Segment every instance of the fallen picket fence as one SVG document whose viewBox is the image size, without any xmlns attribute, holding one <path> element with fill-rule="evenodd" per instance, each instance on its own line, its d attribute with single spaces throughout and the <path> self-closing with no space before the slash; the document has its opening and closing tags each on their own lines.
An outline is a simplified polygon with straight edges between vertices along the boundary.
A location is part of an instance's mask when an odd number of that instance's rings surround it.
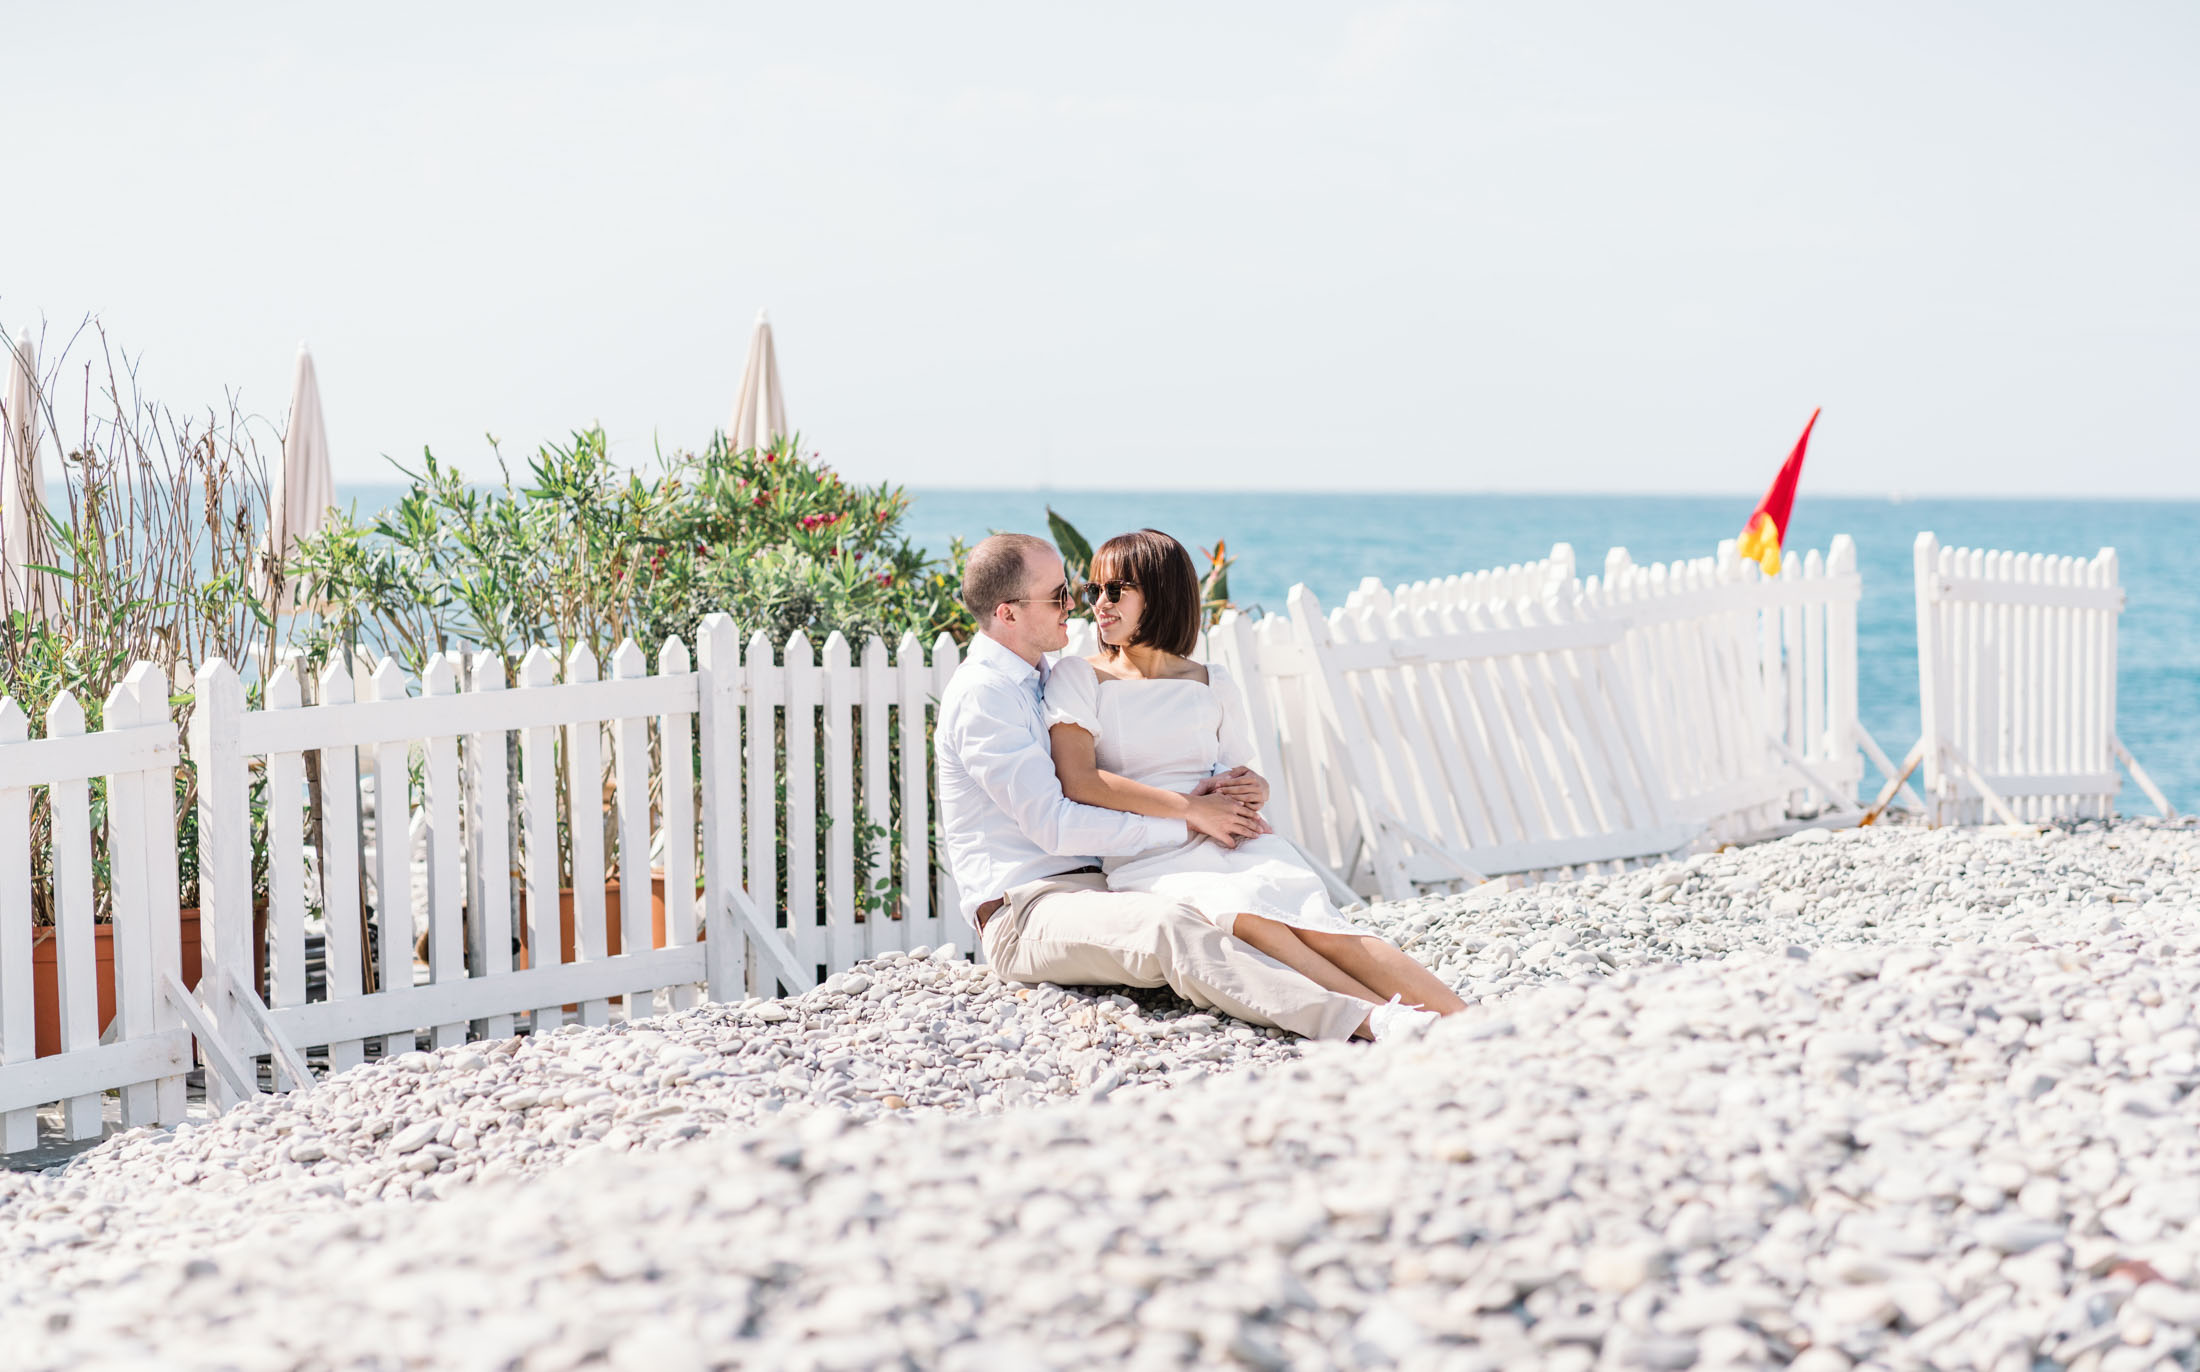
<svg viewBox="0 0 2200 1372">
<path fill-rule="evenodd" d="M 1297 791 L 1330 801 L 1319 835 L 1348 883 L 1368 882 L 1383 899 L 1402 899 L 1424 885 L 1478 882 L 1499 875 L 1622 861 L 1677 848 L 1698 830 L 1670 809 L 1666 785 L 1638 729 L 1614 653 L 1622 631 L 1581 598 L 1382 609 L 1378 600 L 1324 615 L 1315 597 L 1300 586 L 1290 596 L 1290 628 L 1297 655 L 1263 654 L 1261 669 L 1301 680 L 1309 699 L 1295 726 L 1319 741 L 1317 761 Z M 1302 802 L 1295 819 L 1311 818 Z"/>
<path fill-rule="evenodd" d="M 1623 548 L 1608 553 L 1602 582 L 1592 579 L 1585 592 L 1592 605 L 1626 627 L 1619 653 L 1641 727 L 1669 785 L 1675 811 L 1704 825 L 1707 838 L 1724 842 L 1763 838 L 1797 819 L 1855 810 L 1863 769 L 1862 748 L 1877 750 L 1857 718 L 1856 620 L 1861 587 L 1852 540 L 1842 534 L 1824 555 L 1812 549 L 1785 557 L 1780 575 L 1769 578 L 1726 543 L 1717 557 L 1638 567 Z"/>
<path fill-rule="evenodd" d="M 1724 545 L 1718 557 L 1644 567 L 1614 548 L 1600 577 L 1579 578 L 1569 544 L 1534 562 L 1392 588 L 1367 580 L 1325 622 L 1329 644 L 1381 642 L 1393 662 L 1423 665 L 1380 669 L 1358 648 L 1349 669 L 1320 663 L 1299 620 L 1324 620 L 1311 597 L 1295 602 L 1292 620 L 1226 621 L 1213 636 L 1244 682 L 1271 779 L 1282 791 L 1269 816 L 1359 890 L 1387 896 L 1442 881 L 1654 857 L 1695 840 L 1748 841 L 1833 815 L 1855 814 L 1865 751 L 1890 772 L 1893 767 L 1857 720 L 1856 609 L 1861 590 L 1852 541 L 1841 536 L 1828 552 L 1796 553 L 1774 579 Z M 1430 677 L 1455 673 L 1515 692 L 1449 699 Z M 1503 631 L 1469 652 L 1457 635 Z"/>
<path fill-rule="evenodd" d="M 1931 531 L 1919 534 L 1914 548 L 1922 737 L 1903 765 L 1921 769 L 1930 817 L 1934 823 L 2022 822 L 2071 817 L 2109 818 L 2121 785 L 2119 762 L 2165 817 L 2175 812 L 2116 734 L 2117 627 L 2124 601 L 2115 549 L 2103 548 L 2091 559 L 1942 546 Z"/>
</svg>

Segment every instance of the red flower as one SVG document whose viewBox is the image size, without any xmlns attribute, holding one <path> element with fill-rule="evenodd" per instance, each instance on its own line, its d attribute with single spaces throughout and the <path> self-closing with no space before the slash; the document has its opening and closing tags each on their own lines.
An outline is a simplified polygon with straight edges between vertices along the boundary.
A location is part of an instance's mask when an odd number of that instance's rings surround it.
<svg viewBox="0 0 2200 1372">
<path fill-rule="evenodd" d="M 752 506 L 761 507 L 769 503 L 771 496 L 770 491 L 764 491 L 755 496 L 752 502 Z"/>
<path fill-rule="evenodd" d="M 893 573 L 881 573 L 876 578 L 877 582 L 882 586 L 891 586 L 894 581 Z"/>
</svg>

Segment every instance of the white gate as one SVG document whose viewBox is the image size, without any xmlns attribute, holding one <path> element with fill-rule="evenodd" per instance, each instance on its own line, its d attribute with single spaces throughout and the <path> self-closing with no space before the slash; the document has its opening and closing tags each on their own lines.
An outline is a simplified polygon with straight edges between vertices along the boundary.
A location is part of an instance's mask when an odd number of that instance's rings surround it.
<svg viewBox="0 0 2200 1372">
<path fill-rule="evenodd" d="M 2172 808 L 2116 736 L 2117 621 L 2124 604 L 2115 549 L 2103 548 L 2091 559 L 1943 546 L 1927 531 L 1916 539 L 1915 558 L 1922 736 L 1909 765 L 1922 764 L 1931 817 L 1935 823 L 1977 823 L 1991 816 L 2010 823 L 2065 817 L 2109 817 L 2120 787 L 2119 760 L 2165 816 Z"/>
</svg>

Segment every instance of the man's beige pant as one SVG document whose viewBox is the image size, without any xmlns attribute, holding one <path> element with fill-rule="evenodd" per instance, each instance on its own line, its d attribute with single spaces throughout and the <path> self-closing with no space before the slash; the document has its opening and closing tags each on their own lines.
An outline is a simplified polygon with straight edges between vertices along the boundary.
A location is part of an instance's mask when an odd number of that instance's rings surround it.
<svg viewBox="0 0 2200 1372">
<path fill-rule="evenodd" d="M 1103 874 L 1088 871 L 1047 878 L 1012 889 L 981 935 L 988 964 L 1004 979 L 1027 983 L 1151 987 L 1165 984 L 1193 1004 L 1316 1039 L 1348 1039 L 1374 1007 L 1355 997 L 1327 990 L 1294 969 L 1225 934 L 1190 905 L 1146 893 L 1109 891 Z"/>
</svg>

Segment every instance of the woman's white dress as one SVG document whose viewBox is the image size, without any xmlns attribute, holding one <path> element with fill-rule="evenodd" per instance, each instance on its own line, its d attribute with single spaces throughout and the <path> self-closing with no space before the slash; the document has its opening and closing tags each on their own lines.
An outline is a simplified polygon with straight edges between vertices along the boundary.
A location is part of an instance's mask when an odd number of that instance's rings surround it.
<svg viewBox="0 0 2200 1372">
<path fill-rule="evenodd" d="M 1237 689 L 1221 666 L 1209 665 L 1207 683 L 1189 679 L 1105 679 L 1082 657 L 1064 657 L 1053 666 L 1045 690 L 1048 724 L 1071 723 L 1092 734 L 1099 768 L 1165 790 L 1184 792 L 1215 773 L 1251 763 L 1253 752 Z M 1264 834 L 1227 849 L 1196 834 L 1189 842 L 1103 862 L 1111 889 L 1144 891 L 1186 901 L 1228 932 L 1238 913 L 1254 913 L 1301 929 L 1371 935 L 1342 915 L 1330 901 L 1324 884 L 1283 837 Z"/>
</svg>

